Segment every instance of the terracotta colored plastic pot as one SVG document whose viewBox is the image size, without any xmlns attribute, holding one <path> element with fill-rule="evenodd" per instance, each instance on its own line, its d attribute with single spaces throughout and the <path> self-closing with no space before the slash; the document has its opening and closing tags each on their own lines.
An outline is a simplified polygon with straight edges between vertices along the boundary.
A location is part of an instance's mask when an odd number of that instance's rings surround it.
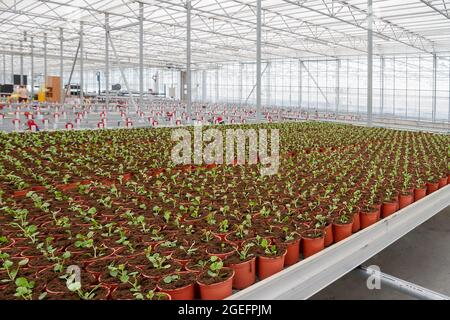
<svg viewBox="0 0 450 320">
<path fill-rule="evenodd" d="M 164 289 L 157 285 L 158 290 L 161 292 L 167 293 L 171 296 L 172 300 L 194 300 L 195 298 L 195 283 L 191 284 L 181 288 L 173 289 Z"/>
<path fill-rule="evenodd" d="M 302 237 L 302 243 L 301 241 L 302 246 L 303 258 L 307 258 L 319 252 L 324 249 L 325 245 L 324 238 L 323 234 L 321 237 L 317 238 L 311 238 L 303 236 Z"/>
<path fill-rule="evenodd" d="M 334 243 L 334 239 L 333 234 L 332 224 L 330 222 L 324 229 L 325 234 L 324 243 L 325 247 L 327 247 L 333 244 Z"/>
<path fill-rule="evenodd" d="M 25 197 L 28 193 L 29 192 L 33 190 L 30 189 L 25 189 L 27 190 L 14 191 L 14 192 L 13 196 L 16 197 Z"/>
<path fill-rule="evenodd" d="M 431 194 L 438 190 L 439 188 L 439 182 L 434 182 L 436 183 L 430 182 L 429 182 L 426 184 L 427 188 L 427 195 Z"/>
<path fill-rule="evenodd" d="M 426 197 L 427 192 L 427 188 L 425 186 L 424 188 L 414 189 L 414 201 L 418 201 L 425 197 Z"/>
<path fill-rule="evenodd" d="M 439 180 L 438 188 L 440 189 L 446 186 L 448 181 L 447 182 L 447 177 L 447 176 L 440 179 Z"/>
<path fill-rule="evenodd" d="M 285 257 L 287 253 L 287 249 L 282 255 L 275 257 L 258 256 L 258 278 L 261 280 L 265 279 L 283 270 L 284 266 Z"/>
<path fill-rule="evenodd" d="M 197 280 L 200 290 L 200 298 L 203 300 L 222 300 L 232 295 L 232 289 L 234 274 L 234 269 L 232 276 L 226 280 L 219 283 L 211 284 L 210 285 L 204 284 Z"/>
<path fill-rule="evenodd" d="M 300 238 L 287 244 L 287 253 L 285 257 L 284 264 L 285 268 L 286 267 L 296 264 L 300 259 L 300 244 L 301 240 Z"/>
<path fill-rule="evenodd" d="M 381 214 L 382 218 L 386 218 L 393 214 L 397 211 L 398 205 L 398 201 L 394 201 L 394 202 L 383 203 L 381 210 Z"/>
<path fill-rule="evenodd" d="M 399 196 L 399 209 L 402 209 L 408 206 L 414 202 L 414 195 L 412 194 L 405 195 L 401 194 Z"/>
<path fill-rule="evenodd" d="M 361 229 L 364 229 L 374 224 L 378 221 L 379 211 L 380 210 L 374 210 L 370 212 L 361 212 L 360 216 L 361 224 Z"/>
<path fill-rule="evenodd" d="M 361 229 L 360 218 L 360 212 L 358 211 L 357 213 L 353 215 L 352 233 L 356 233 L 357 232 Z"/>
<path fill-rule="evenodd" d="M 351 236 L 352 232 L 353 222 L 352 222 L 345 224 L 341 224 L 333 223 L 333 234 L 335 243 L 337 243 Z"/>
<path fill-rule="evenodd" d="M 380 221 L 381 217 L 381 212 L 382 204 L 375 204 L 375 208 L 376 207 L 378 211 L 377 212 L 377 221 Z"/>
<path fill-rule="evenodd" d="M 235 274 L 233 280 L 233 288 L 240 290 L 244 289 L 254 284 L 256 280 L 256 256 L 252 259 L 238 264 L 229 265 L 234 270 Z"/>
</svg>

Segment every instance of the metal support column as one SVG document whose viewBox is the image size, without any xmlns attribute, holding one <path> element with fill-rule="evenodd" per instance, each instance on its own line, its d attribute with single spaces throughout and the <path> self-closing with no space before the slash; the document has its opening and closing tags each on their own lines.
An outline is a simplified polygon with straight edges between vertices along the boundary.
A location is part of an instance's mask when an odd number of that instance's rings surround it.
<svg viewBox="0 0 450 320">
<path fill-rule="evenodd" d="M 328 60 L 326 60 L 325 63 L 325 93 L 328 98 Z M 326 102 L 325 109 L 325 113 L 328 113 L 328 110 L 329 104 L 330 103 Z"/>
<path fill-rule="evenodd" d="M 44 90 L 46 93 L 47 85 L 48 67 L 47 54 L 47 33 L 44 33 L 44 80 L 43 82 L 44 86 Z"/>
<path fill-rule="evenodd" d="M 450 58 L 449 60 L 449 64 L 448 62 L 449 70 L 449 77 L 448 81 L 449 85 L 449 91 L 448 89 L 449 95 L 449 99 L 448 114 L 448 122 L 450 125 Z"/>
<path fill-rule="evenodd" d="M 393 114 L 395 117 L 396 111 L 395 113 L 396 97 L 396 60 L 394 55 L 393 60 Z"/>
<path fill-rule="evenodd" d="M 384 56 L 380 56 L 380 99 L 380 113 L 382 117 L 384 113 L 384 92 L 385 88 L 384 87 L 385 79 L 384 75 L 385 65 L 385 60 Z"/>
<path fill-rule="evenodd" d="M 144 102 L 144 48 L 143 50 L 144 42 L 144 5 L 141 1 L 139 4 L 139 97 L 140 107 L 143 108 Z"/>
<path fill-rule="evenodd" d="M 64 62 L 63 58 L 64 46 L 63 28 L 60 28 L 60 81 L 61 85 L 60 92 L 61 101 L 62 101 L 64 94 Z"/>
<path fill-rule="evenodd" d="M 338 60 L 336 60 L 336 73 L 335 96 L 335 110 L 336 116 L 337 116 L 339 112 L 340 96 L 340 68 L 341 62 L 338 58 Z"/>
<path fill-rule="evenodd" d="M 124 72 L 118 55 L 111 37 L 109 33 L 108 34 L 108 38 L 110 42 L 112 51 L 114 55 L 115 59 L 121 73 L 122 78 L 124 82 L 125 86 L 127 90 L 130 94 L 130 100 L 133 107 L 137 110 L 137 105 L 131 93 L 132 92 Z"/>
<path fill-rule="evenodd" d="M 30 60 L 31 68 L 30 76 L 31 94 L 31 100 L 35 99 L 34 98 L 34 38 L 32 35 L 31 40 L 31 51 L 30 56 L 31 62 Z"/>
<path fill-rule="evenodd" d="M 84 105 L 84 41 L 83 36 L 84 30 L 83 25 L 83 21 L 80 21 L 80 106 L 83 107 Z"/>
<path fill-rule="evenodd" d="M 373 112 L 372 108 L 373 98 L 373 30 L 372 32 L 373 26 L 373 13 L 372 0 L 368 0 L 368 28 L 367 32 L 368 44 L 367 61 L 368 59 L 367 80 L 367 125 L 372 127 L 373 121 Z"/>
<path fill-rule="evenodd" d="M 418 63 L 418 84 L 419 88 L 418 93 L 418 119 L 420 122 L 421 116 L 421 57 L 419 54 Z"/>
<path fill-rule="evenodd" d="M 405 114 L 406 120 L 408 117 L 408 56 L 406 56 L 405 61 L 405 89 L 406 93 L 405 98 Z"/>
<path fill-rule="evenodd" d="M 23 70 L 23 43 L 24 42 L 20 41 L 20 84 L 21 86 L 24 85 Z"/>
<path fill-rule="evenodd" d="M 202 100 L 203 102 L 207 100 L 207 74 L 206 70 L 203 70 L 202 73 Z"/>
<path fill-rule="evenodd" d="M 350 87 L 349 80 L 349 59 L 347 59 L 346 62 L 346 88 L 346 112 L 348 115 L 349 111 L 349 85 Z"/>
<path fill-rule="evenodd" d="M 300 59 L 299 61 L 298 72 L 298 105 L 300 109 L 302 105 L 302 93 L 303 87 L 302 83 L 303 75 L 302 69 L 303 71 L 303 63 Z"/>
<path fill-rule="evenodd" d="M 271 107 L 271 67 L 272 63 L 268 61 L 267 63 L 266 82 L 267 83 L 266 86 L 267 86 L 266 91 L 267 93 L 266 98 L 266 102 L 267 106 Z"/>
<path fill-rule="evenodd" d="M 261 4 L 261 0 L 257 0 L 257 9 L 256 13 L 257 19 L 257 35 L 256 58 L 256 78 L 257 83 L 256 98 L 256 120 L 258 123 L 261 122 L 261 93 L 262 95 L 261 86 L 262 77 L 261 68 L 261 48 L 262 26 L 262 21 L 261 10 L 262 12 Z"/>
<path fill-rule="evenodd" d="M 5 83 L 7 83 L 6 78 L 6 55 L 7 54 L 3 53 L 3 83 L 7 84 Z"/>
<path fill-rule="evenodd" d="M 187 72 L 186 75 L 187 97 L 187 114 L 191 122 L 192 118 L 192 96 L 191 73 L 191 1 L 189 0 L 186 2 L 187 10 L 187 14 L 186 18 L 187 22 L 187 53 L 186 68 Z"/>
<path fill-rule="evenodd" d="M 219 100 L 219 69 L 216 69 L 215 78 L 216 76 L 216 100 L 215 98 L 216 104 Z"/>
<path fill-rule="evenodd" d="M 109 49 L 109 39 L 108 41 L 110 31 L 109 20 L 109 15 L 107 12 L 105 15 L 105 92 L 106 98 L 105 97 L 106 106 L 107 110 L 109 106 L 109 97 L 110 77 L 110 70 Z"/>
<path fill-rule="evenodd" d="M 432 122 L 434 123 L 436 120 L 436 116 L 437 96 L 437 55 L 435 54 L 433 54 L 433 63 L 432 78 L 433 76 L 432 83 Z"/>
<path fill-rule="evenodd" d="M 357 113 L 359 117 L 360 111 L 360 56 L 358 56 L 357 69 Z"/>
<path fill-rule="evenodd" d="M 11 51 L 11 82 L 9 83 L 14 84 L 14 62 L 13 45 L 10 45 Z"/>
<path fill-rule="evenodd" d="M 239 63 L 239 89 L 238 87 L 239 95 L 239 103 L 242 107 L 243 93 L 243 64 L 241 63 Z"/>
</svg>

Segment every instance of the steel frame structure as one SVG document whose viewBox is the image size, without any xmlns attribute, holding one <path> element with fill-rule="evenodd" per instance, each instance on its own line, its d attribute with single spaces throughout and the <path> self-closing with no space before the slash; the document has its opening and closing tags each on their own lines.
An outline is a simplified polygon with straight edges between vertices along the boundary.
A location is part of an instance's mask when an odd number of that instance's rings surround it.
<svg viewBox="0 0 450 320">
<path fill-rule="evenodd" d="M 14 56 L 20 56 L 20 68 L 30 69 L 32 59 L 44 56 L 44 80 L 48 74 L 48 60 L 58 58 L 60 75 L 69 68 L 81 37 L 80 70 L 80 83 L 85 70 L 104 70 L 109 96 L 109 71 L 114 66 L 136 66 L 139 70 L 139 103 L 143 103 L 144 85 L 144 67 L 173 68 L 187 71 L 187 97 L 189 106 L 192 99 L 190 86 L 191 71 L 195 69 L 216 69 L 224 63 L 256 61 L 256 108 L 261 109 L 262 81 L 262 61 L 269 62 L 276 59 L 306 60 L 311 59 L 334 59 L 340 61 L 343 57 L 367 55 L 367 110 L 369 126 L 372 118 L 373 72 L 373 57 L 401 52 L 418 53 L 439 58 L 440 53 L 450 51 L 449 5 L 446 0 L 393 0 L 388 2 L 380 0 L 258 0 L 253 1 L 235 0 L 67 0 L 0 0 L 0 39 L 4 45 L 0 51 L 11 56 L 11 75 L 13 71 Z M 117 61 L 109 61 L 109 42 L 114 43 Z M 433 120 L 435 120 L 436 92 L 433 88 Z M 337 80 L 336 111 L 339 105 L 339 80 Z M 106 47 L 98 46 L 99 42 L 104 42 Z M 434 65 L 436 74 L 437 60 Z M 17 38 L 23 39 L 18 43 Z"/>
</svg>

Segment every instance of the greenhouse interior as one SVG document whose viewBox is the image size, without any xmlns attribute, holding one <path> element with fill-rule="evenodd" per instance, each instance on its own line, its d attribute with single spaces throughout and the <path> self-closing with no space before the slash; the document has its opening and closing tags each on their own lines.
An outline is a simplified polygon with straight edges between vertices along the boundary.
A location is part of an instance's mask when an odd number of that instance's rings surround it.
<svg viewBox="0 0 450 320">
<path fill-rule="evenodd" d="M 206 300 L 233 301 L 317 300 L 450 300 L 450 80 L 450 1 L 442 0 L 2 0 L 0 10 L 0 300 L 148 300 L 186 300 L 194 306 Z M 270 306 L 259 305 L 258 312 L 269 314 Z M 255 315 L 251 309 L 241 308 L 239 315 Z"/>
</svg>

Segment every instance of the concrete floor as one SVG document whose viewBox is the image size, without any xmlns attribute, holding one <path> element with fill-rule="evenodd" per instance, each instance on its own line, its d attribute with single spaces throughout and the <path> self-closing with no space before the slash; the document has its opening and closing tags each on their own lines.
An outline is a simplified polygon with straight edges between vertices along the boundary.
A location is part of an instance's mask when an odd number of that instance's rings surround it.
<svg viewBox="0 0 450 320">
<path fill-rule="evenodd" d="M 380 267 L 380 271 L 413 283 L 445 295 L 450 296 L 450 206 L 446 209 L 393 244 L 363 264 L 367 266 L 376 265 Z M 328 300 L 379 299 L 389 300 L 414 299 L 409 296 L 382 285 L 381 290 L 369 290 L 366 285 L 366 279 L 355 273 L 351 272 L 311 298 L 315 300 L 322 299 Z"/>
</svg>

